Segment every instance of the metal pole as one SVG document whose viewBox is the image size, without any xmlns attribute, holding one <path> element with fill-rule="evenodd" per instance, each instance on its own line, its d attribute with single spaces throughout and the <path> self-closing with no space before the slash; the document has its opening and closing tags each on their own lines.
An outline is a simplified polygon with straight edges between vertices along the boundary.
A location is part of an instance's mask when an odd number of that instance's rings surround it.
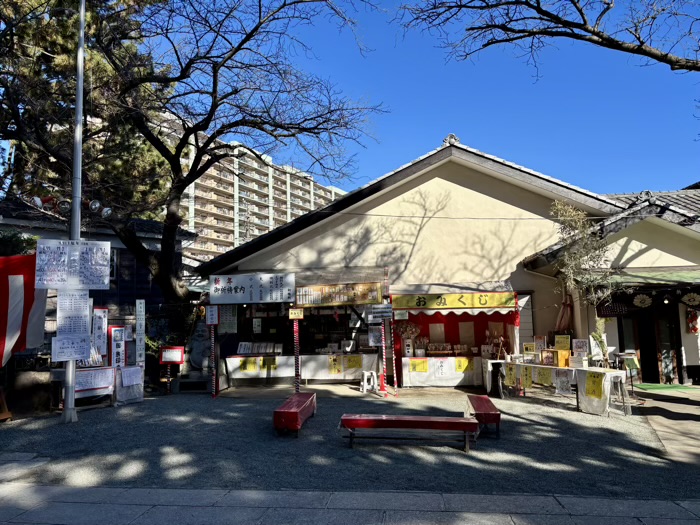
<svg viewBox="0 0 700 525">
<path fill-rule="evenodd" d="M 80 24 L 77 57 L 77 64 L 74 143 L 71 211 L 70 230 L 70 240 L 80 240 L 81 228 L 82 180 L 82 138 L 83 106 L 84 62 L 84 48 L 85 14 L 86 9 L 85 0 L 80 0 Z M 75 360 L 68 360 L 66 364 L 65 386 L 63 417 L 63 423 L 78 422 L 77 413 L 75 407 L 75 378 L 76 364 Z"/>
</svg>

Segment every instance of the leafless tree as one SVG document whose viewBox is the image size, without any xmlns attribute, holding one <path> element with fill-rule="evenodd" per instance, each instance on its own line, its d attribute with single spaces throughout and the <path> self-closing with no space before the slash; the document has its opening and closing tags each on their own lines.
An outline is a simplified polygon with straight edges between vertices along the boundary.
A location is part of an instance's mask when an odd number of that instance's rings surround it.
<svg viewBox="0 0 700 525">
<path fill-rule="evenodd" d="M 92 0 L 86 28 L 86 140 L 83 176 L 84 192 L 108 204 L 115 212 L 106 222 L 141 263 L 147 267 L 168 301 L 180 301 L 188 297 L 177 252 L 177 233 L 184 216 L 180 205 L 184 191 L 214 166 L 244 154 L 264 163 L 272 155 L 304 172 L 334 180 L 352 173 L 353 159 L 346 147 L 362 140 L 365 118 L 381 108 L 348 99 L 331 81 L 303 71 L 300 58 L 311 53 L 304 40 L 316 23 L 338 25 L 338 31 L 354 29 L 352 0 L 127 0 L 117 3 L 106 0 Z M 54 175 L 53 185 L 67 189 L 70 185 L 72 106 L 71 96 L 73 39 L 71 31 L 49 43 L 59 24 L 71 25 L 48 12 L 33 28 L 0 35 L 4 48 L 30 49 L 32 56 L 7 55 L 7 68 L 0 67 L 0 123 L 7 123 L 0 130 L 0 138 L 19 144 L 32 162 L 43 162 Z M 160 252 L 144 245 L 130 226 L 130 219 L 163 208 Z M 10 19 L 18 26 L 31 18 L 0 9 L 0 33 Z M 33 14 L 37 0 L 14 0 L 18 6 Z M 15 181 L 26 182 L 29 169 L 22 169 Z M 57 108 L 50 122 L 43 107 Z M 143 156 L 133 156 L 136 147 L 144 147 Z M 56 144 L 57 129 L 65 136 Z M 45 47 L 34 53 L 36 41 Z M 37 55 L 48 65 L 38 65 Z M 42 185 L 32 180 L 33 188 Z"/>
<path fill-rule="evenodd" d="M 402 6 L 404 27 L 436 30 L 454 58 L 462 60 L 492 46 L 512 45 L 536 63 L 538 52 L 546 45 L 557 39 L 566 39 L 587 42 L 598 46 L 639 56 L 649 61 L 668 65 L 672 70 L 687 71 L 700 71 L 699 36 L 695 31 L 700 18 L 700 4 L 691 0 L 628 0 L 618 4 L 613 0 L 459 0 L 455 1 L 419 0 Z"/>
</svg>

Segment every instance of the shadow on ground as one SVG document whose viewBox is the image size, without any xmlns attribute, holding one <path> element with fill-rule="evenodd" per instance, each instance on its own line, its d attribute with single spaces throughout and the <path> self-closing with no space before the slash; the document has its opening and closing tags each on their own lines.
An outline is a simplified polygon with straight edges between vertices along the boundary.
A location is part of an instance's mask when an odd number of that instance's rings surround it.
<svg viewBox="0 0 700 525">
<path fill-rule="evenodd" d="M 334 386 L 332 390 L 319 390 L 317 415 L 306 423 L 299 437 L 278 437 L 272 427 L 272 412 L 291 392 L 291 388 L 257 388 L 231 392 L 215 400 L 204 394 L 185 394 L 148 398 L 140 404 L 80 411 L 78 424 L 62 425 L 58 415 L 25 419 L 0 425 L 0 450 L 7 452 L 34 452 L 51 460 L 22 479 L 40 483 L 63 483 L 72 485 L 283 490 L 288 489 L 329 490 L 398 490 L 491 493 L 527 493 L 669 498 L 693 498 L 700 483 L 700 467 L 676 464 L 663 458 L 663 447 L 644 417 L 638 415 L 602 417 L 578 413 L 565 406 L 534 399 L 494 400 L 503 413 L 501 439 L 483 435 L 469 455 L 460 451 L 457 444 L 367 441 L 350 448 L 338 426 L 342 413 L 368 413 L 444 415 L 462 415 L 466 404 L 465 393 L 451 388 L 404 391 L 399 398 L 357 394 L 347 386 Z"/>
</svg>

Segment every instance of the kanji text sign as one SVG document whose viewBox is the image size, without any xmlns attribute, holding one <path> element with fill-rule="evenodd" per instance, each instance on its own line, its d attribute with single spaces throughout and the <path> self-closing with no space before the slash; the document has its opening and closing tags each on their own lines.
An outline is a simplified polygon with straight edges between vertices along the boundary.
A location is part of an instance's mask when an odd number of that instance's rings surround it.
<svg viewBox="0 0 700 525">
<path fill-rule="evenodd" d="M 210 304 L 244 304 L 249 303 L 253 304 L 281 302 L 294 302 L 295 284 L 295 275 L 291 273 L 267 274 L 259 273 L 254 274 L 218 275 L 210 276 Z"/>
</svg>

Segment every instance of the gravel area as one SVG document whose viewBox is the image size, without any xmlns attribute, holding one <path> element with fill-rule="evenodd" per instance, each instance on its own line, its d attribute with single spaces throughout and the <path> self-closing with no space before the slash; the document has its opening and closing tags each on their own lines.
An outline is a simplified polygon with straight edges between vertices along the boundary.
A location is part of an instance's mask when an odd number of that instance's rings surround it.
<svg viewBox="0 0 700 525">
<path fill-rule="evenodd" d="M 679 465 L 662 458 L 663 447 L 644 417 L 639 415 L 602 417 L 574 412 L 571 401 L 546 395 L 494 401 L 503 414 L 500 439 L 483 434 L 468 455 L 459 450 L 459 443 L 359 441 L 351 450 L 338 427 L 342 413 L 388 413 L 462 416 L 465 406 L 465 392 L 451 389 L 416 389 L 401 391 L 399 399 L 358 394 L 355 387 L 336 385 L 313 388 L 318 394 L 318 413 L 305 424 L 298 439 L 291 436 L 278 437 L 272 427 L 272 412 L 291 392 L 291 388 L 248 388 L 231 391 L 214 400 L 202 393 L 152 397 L 139 404 L 79 411 L 79 423 L 63 425 L 58 415 L 18 420 L 0 425 L 0 452 L 31 452 L 50 459 L 20 480 L 86 486 L 286 490 L 293 489 L 345 491 L 382 490 L 435 491 L 461 493 L 526 493 L 681 499 L 695 497 L 700 481 L 700 466 Z"/>
</svg>

